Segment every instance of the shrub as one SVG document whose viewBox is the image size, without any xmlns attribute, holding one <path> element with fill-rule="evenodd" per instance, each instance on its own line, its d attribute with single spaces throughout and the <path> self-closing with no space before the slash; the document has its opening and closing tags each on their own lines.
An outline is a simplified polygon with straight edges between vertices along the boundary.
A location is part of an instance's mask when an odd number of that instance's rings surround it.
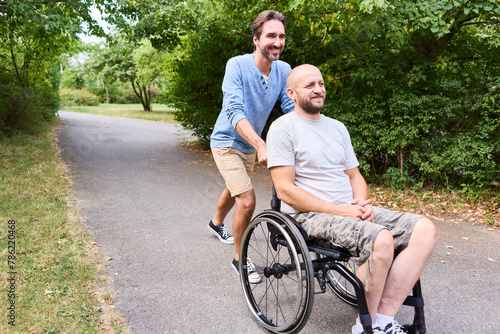
<svg viewBox="0 0 500 334">
<path fill-rule="evenodd" d="M 56 121 L 56 113 L 59 107 L 60 100 L 56 89 L 46 82 L 34 87 L 23 87 L 16 82 L 12 77 L 4 76 L 0 78 L 0 133 L 8 134 L 18 130 L 30 134 L 34 134 L 38 133 L 44 129 L 46 125 Z"/>
<path fill-rule="evenodd" d="M 61 88 L 60 93 L 62 105 L 76 105 L 97 106 L 99 103 L 99 97 L 85 89 Z"/>
<path fill-rule="evenodd" d="M 139 100 L 132 89 L 128 88 L 124 88 L 116 85 L 112 85 L 108 87 L 110 103 L 121 104 L 128 104 L 139 103 Z M 106 103 L 106 92 L 105 88 L 92 87 L 88 87 L 87 90 L 99 97 L 99 103 Z"/>
</svg>

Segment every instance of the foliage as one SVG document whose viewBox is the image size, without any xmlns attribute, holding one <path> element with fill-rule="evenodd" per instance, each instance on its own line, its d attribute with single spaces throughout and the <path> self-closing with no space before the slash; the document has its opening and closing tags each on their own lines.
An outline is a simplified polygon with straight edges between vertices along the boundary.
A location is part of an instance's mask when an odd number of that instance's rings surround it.
<svg viewBox="0 0 500 334">
<path fill-rule="evenodd" d="M 107 13 L 106 20 L 119 29 L 122 34 L 127 36 L 128 40 L 134 43 L 138 43 L 147 37 L 155 48 L 160 50 L 171 49 L 180 43 L 181 37 L 189 31 L 195 31 L 199 26 L 200 20 L 205 15 L 211 15 L 212 4 L 203 0 L 192 0 L 186 1 L 176 0 L 172 1 L 138 0 L 131 1 L 127 0 L 104 0 L 98 4 L 100 9 Z"/>
<path fill-rule="evenodd" d="M 224 74 L 224 63 L 233 55 L 251 52 L 250 25 L 256 14 L 265 9 L 276 9 L 286 13 L 288 26 L 286 48 L 282 58 L 293 66 L 303 63 L 318 65 L 324 75 L 328 96 L 325 114 L 343 121 L 349 129 L 364 173 L 373 180 L 384 180 L 391 183 L 459 186 L 463 184 L 494 189 L 499 183 L 500 145 L 500 127 L 498 87 L 500 75 L 500 35 L 499 30 L 500 2 L 492 0 L 478 1 L 452 0 L 414 1 L 362 0 L 326 2 L 310 2 L 303 0 L 260 1 L 176 2 L 167 4 L 146 0 L 140 0 L 129 6 L 125 0 L 107 6 L 115 11 L 114 22 L 121 22 L 120 28 L 130 39 L 149 38 L 158 49 L 172 49 L 172 45 L 182 44 L 186 52 L 174 69 L 175 74 L 167 94 L 178 110 L 177 116 L 184 126 L 193 129 L 197 136 L 207 140 L 221 105 L 220 84 Z"/>
<path fill-rule="evenodd" d="M 71 105 L 75 105 L 96 106 L 99 104 L 99 97 L 93 93 L 90 92 L 86 89 L 61 88 L 60 91 L 61 101 L 64 106 Z"/>
<path fill-rule="evenodd" d="M 55 119 L 55 113 L 59 106 L 59 97 L 49 84 L 39 84 L 36 88 L 25 87 L 21 86 L 14 78 L 8 76 L 0 77 L 0 133 L 8 134 L 20 130 L 30 134 L 36 134 L 46 129 L 45 125 L 51 124 Z"/>
<path fill-rule="evenodd" d="M 146 40 L 141 43 L 141 46 L 133 51 L 132 56 L 133 62 L 135 66 L 135 80 L 132 80 L 132 86 L 144 107 L 145 112 L 151 110 L 150 106 L 153 98 L 154 98 L 153 92 L 155 91 L 154 86 L 159 84 L 158 80 L 162 71 L 162 56 L 158 50 L 154 49 L 149 41 Z"/>
<path fill-rule="evenodd" d="M 108 89 L 106 92 L 106 88 L 94 87 L 96 86 L 87 87 L 86 89 L 99 97 L 99 103 L 107 103 L 108 101 L 112 104 L 123 104 L 138 103 L 139 101 L 132 88 L 124 88 L 121 84 L 114 83 L 108 87 Z"/>
<path fill-rule="evenodd" d="M 137 98 L 143 106 L 145 111 L 150 111 L 152 101 L 156 87 L 159 83 L 158 79 L 161 72 L 162 59 L 159 51 L 151 47 L 150 43 L 145 41 L 140 45 L 136 45 L 128 42 L 119 36 L 111 36 L 108 43 L 95 46 L 83 66 L 101 82 L 105 84 L 106 89 L 109 89 L 109 85 L 116 81 L 130 84 Z M 107 101 L 109 102 L 109 91 Z"/>
<path fill-rule="evenodd" d="M 58 63 L 59 57 L 75 46 L 74 42 L 77 38 L 76 34 L 80 32 L 82 19 L 89 24 L 89 29 L 97 34 L 102 33 L 91 18 L 89 12 L 91 3 L 76 1 L 23 1 L 5 0 L 0 2 L 0 75 L 2 84 L 3 104 L 0 121 L 0 132 L 7 132 L 15 130 L 33 131 L 39 122 L 50 121 L 54 120 L 57 109 Z"/>
<path fill-rule="evenodd" d="M 312 23 L 306 18 L 313 16 L 310 4 L 296 6 L 293 15 L 301 26 L 310 25 L 310 41 L 314 51 L 306 56 L 320 66 L 327 81 L 327 92 L 333 92 L 326 113 L 344 122 L 350 130 L 356 150 L 362 161 L 371 165 L 370 174 L 374 176 L 386 173 L 391 166 L 399 168 L 402 179 L 406 169 L 413 178 L 431 183 L 473 183 L 477 186 L 489 186 L 498 182 L 498 167 L 500 158 L 499 137 L 500 132 L 497 101 L 499 38 L 494 32 L 498 25 L 499 4 L 492 1 L 475 2 L 425 1 L 362 1 L 347 3 L 343 6 L 323 4 L 320 12 L 331 13 Z"/>
</svg>

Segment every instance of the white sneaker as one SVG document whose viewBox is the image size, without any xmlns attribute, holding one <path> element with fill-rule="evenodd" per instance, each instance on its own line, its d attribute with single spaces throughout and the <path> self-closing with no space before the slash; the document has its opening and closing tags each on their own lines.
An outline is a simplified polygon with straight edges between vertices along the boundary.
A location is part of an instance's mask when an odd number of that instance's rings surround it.
<svg viewBox="0 0 500 334">
<path fill-rule="evenodd" d="M 234 238 L 228 233 L 227 229 L 223 224 L 219 226 L 213 224 L 213 221 L 211 220 L 208 225 L 208 229 L 215 235 L 217 236 L 222 243 L 227 244 L 234 244 Z"/>
<path fill-rule="evenodd" d="M 407 334 L 407 332 L 403 330 L 401 325 L 394 320 L 386 326 L 383 332 L 383 333 L 388 334 Z"/>
<path fill-rule="evenodd" d="M 250 283 L 256 284 L 260 282 L 261 281 L 261 277 L 257 272 L 253 263 L 248 257 L 247 260 L 247 272 L 248 278 Z M 239 261 L 235 259 L 233 259 L 232 263 L 232 267 L 239 275 L 239 269 L 238 271 L 239 265 Z"/>
<path fill-rule="evenodd" d="M 365 334 L 368 333 L 364 330 L 360 331 L 359 330 L 356 324 L 352 328 L 352 334 Z M 376 327 L 374 328 L 373 329 L 373 334 L 384 334 L 386 333 L 379 328 L 380 327 Z"/>
</svg>

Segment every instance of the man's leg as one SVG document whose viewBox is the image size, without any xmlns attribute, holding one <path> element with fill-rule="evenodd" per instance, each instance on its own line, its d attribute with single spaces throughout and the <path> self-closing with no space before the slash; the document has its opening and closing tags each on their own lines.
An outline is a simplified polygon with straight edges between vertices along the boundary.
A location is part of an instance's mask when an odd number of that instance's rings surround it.
<svg viewBox="0 0 500 334">
<path fill-rule="evenodd" d="M 424 269 L 435 245 L 436 235 L 436 229 L 433 223 L 429 219 L 424 217 L 417 221 L 410 238 L 407 248 L 398 255 L 391 267 L 377 313 L 389 316 L 394 317 Z"/>
<path fill-rule="evenodd" d="M 244 233 L 252 218 L 254 212 L 256 200 L 255 199 L 255 193 L 253 189 L 252 189 L 244 193 L 236 196 L 235 197 L 236 205 L 236 209 L 233 218 L 233 233 L 235 249 L 235 259 L 239 261 L 239 255 L 241 240 Z"/>
<path fill-rule="evenodd" d="M 214 225 L 219 226 L 223 224 L 225 218 L 234 205 L 235 203 L 235 198 L 231 197 L 231 195 L 227 187 L 223 190 L 223 191 L 219 198 L 215 215 L 212 221 L 213 221 Z"/>
<path fill-rule="evenodd" d="M 370 314 L 372 318 L 372 324 L 376 324 L 376 315 L 386 282 L 389 270 L 390 269 L 394 254 L 393 238 L 391 234 L 387 229 L 383 229 L 378 234 L 374 242 L 372 252 L 371 259 L 368 260 L 358 268 L 357 276 L 362 282 L 365 289 L 365 296 Z M 366 270 L 369 270 L 370 260 L 371 262 L 371 270 L 369 275 L 368 285 L 366 279 Z"/>
</svg>

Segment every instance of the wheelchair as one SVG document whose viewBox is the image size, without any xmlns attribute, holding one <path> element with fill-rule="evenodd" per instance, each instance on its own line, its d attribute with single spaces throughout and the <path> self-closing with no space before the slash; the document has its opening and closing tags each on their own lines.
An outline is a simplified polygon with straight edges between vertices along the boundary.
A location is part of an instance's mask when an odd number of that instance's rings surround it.
<svg viewBox="0 0 500 334">
<path fill-rule="evenodd" d="M 367 333 L 373 333 L 370 317 L 362 284 L 355 274 L 356 266 L 348 251 L 323 239 L 308 238 L 300 225 L 290 216 L 280 212 L 280 201 L 273 186 L 273 196 L 271 202 L 271 209 L 265 210 L 253 218 L 243 236 L 240 250 L 239 273 L 246 273 L 246 258 L 251 258 L 262 280 L 259 284 L 251 284 L 248 279 L 248 275 L 239 275 L 245 297 L 251 311 L 260 324 L 269 331 L 275 333 L 298 333 L 305 327 L 311 313 L 315 295 L 327 292 L 327 287 L 346 303 L 357 307 L 361 323 Z M 421 286 L 419 278 L 403 305 L 414 307 L 415 312 L 412 324 L 402 326 L 410 334 L 422 334 L 426 333 Z M 317 282 L 319 289 L 315 291 L 315 282 Z"/>
</svg>

